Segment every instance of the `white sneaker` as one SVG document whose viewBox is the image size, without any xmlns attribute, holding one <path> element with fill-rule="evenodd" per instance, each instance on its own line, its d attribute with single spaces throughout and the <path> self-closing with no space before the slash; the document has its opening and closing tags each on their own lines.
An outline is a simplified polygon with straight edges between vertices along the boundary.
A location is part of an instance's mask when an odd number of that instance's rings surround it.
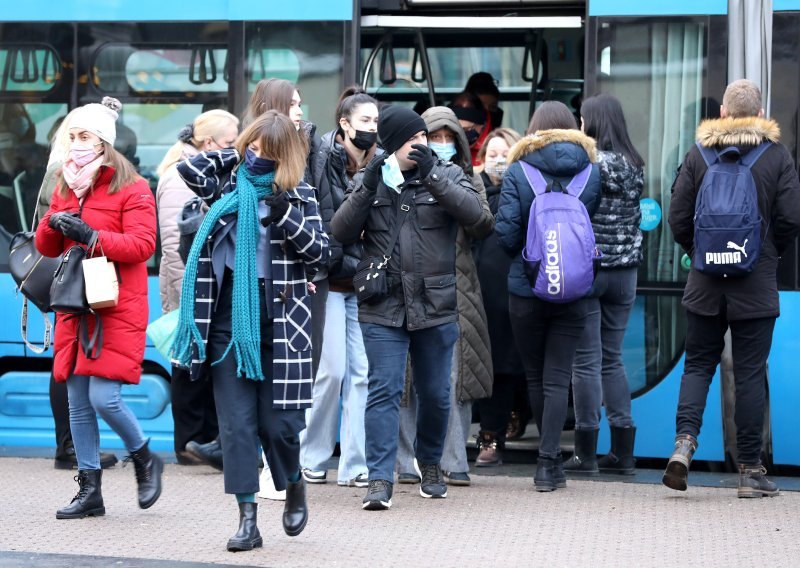
<svg viewBox="0 0 800 568">
<path fill-rule="evenodd" d="M 259 480 L 260 490 L 258 494 L 260 498 L 278 501 L 285 501 L 286 497 L 286 490 L 280 491 L 276 490 L 271 472 L 265 459 L 265 466 L 260 476 Z"/>
<path fill-rule="evenodd" d="M 361 488 L 365 488 L 369 486 L 368 474 L 363 473 L 352 479 L 348 480 L 338 480 L 337 483 L 340 486 L 356 487 Z"/>
<path fill-rule="evenodd" d="M 325 484 L 327 481 L 327 471 L 323 470 L 313 470 L 306 468 L 302 468 L 302 475 L 305 479 L 307 483 L 314 484 Z"/>
</svg>

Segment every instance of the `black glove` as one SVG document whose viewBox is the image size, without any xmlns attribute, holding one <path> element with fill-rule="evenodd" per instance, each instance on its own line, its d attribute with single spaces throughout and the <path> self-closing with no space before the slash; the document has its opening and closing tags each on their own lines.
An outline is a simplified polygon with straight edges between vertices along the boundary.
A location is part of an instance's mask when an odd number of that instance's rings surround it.
<svg viewBox="0 0 800 568">
<path fill-rule="evenodd" d="M 287 212 L 291 206 L 289 199 L 289 196 L 285 191 L 265 197 L 265 201 L 270 209 L 269 215 L 261 219 L 261 224 L 265 227 L 281 219 Z"/>
<path fill-rule="evenodd" d="M 51 215 L 48 223 L 49 227 L 57 231 L 61 231 L 60 223 L 59 220 L 64 216 L 71 214 L 67 212 L 56 212 Z"/>
<path fill-rule="evenodd" d="M 382 169 L 383 164 L 388 157 L 388 154 L 381 154 L 381 155 L 373 157 L 367 166 L 364 173 L 362 182 L 364 187 L 368 190 L 372 192 L 376 191 L 382 177 Z"/>
<path fill-rule="evenodd" d="M 97 236 L 97 232 L 84 221 L 78 217 L 72 214 L 64 214 L 59 216 L 58 221 L 58 229 L 68 238 L 79 243 L 90 245 L 94 242 Z"/>
<path fill-rule="evenodd" d="M 411 146 L 413 150 L 408 154 L 408 158 L 416 162 L 419 170 L 419 179 L 422 180 L 426 179 L 432 170 L 436 160 L 432 151 L 428 146 L 421 144 L 415 144 Z"/>
</svg>

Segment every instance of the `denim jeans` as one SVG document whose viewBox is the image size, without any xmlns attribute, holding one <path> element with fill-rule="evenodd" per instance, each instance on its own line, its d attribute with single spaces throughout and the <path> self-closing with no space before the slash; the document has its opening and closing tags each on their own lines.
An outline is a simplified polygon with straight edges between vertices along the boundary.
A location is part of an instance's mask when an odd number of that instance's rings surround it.
<svg viewBox="0 0 800 568">
<path fill-rule="evenodd" d="M 622 345 L 630 314 L 635 300 L 637 277 L 637 268 L 601 269 L 595 281 L 592 298 L 587 298 L 588 312 L 586 326 L 575 355 L 572 380 L 576 427 L 580 429 L 595 429 L 599 427 L 601 405 L 605 405 L 608 422 L 611 426 L 624 428 L 633 427 L 630 390 L 622 358 Z"/>
<path fill-rule="evenodd" d="M 509 301 L 511 323 L 514 337 L 520 353 L 527 378 L 533 416 L 540 427 L 540 437 L 539 456 L 554 459 L 560 451 L 560 436 L 563 429 L 568 407 L 568 394 L 574 356 L 585 326 L 587 305 L 584 299 L 564 304 L 550 303 L 534 297 L 521 297 L 510 294 Z"/>
<path fill-rule="evenodd" d="M 146 442 L 138 420 L 122 399 L 120 392 L 122 385 L 121 381 L 78 375 L 73 375 L 67 381 L 71 431 L 79 470 L 93 470 L 100 469 L 100 460 L 99 456 L 100 440 L 97 414 L 103 419 L 122 440 L 127 450 L 131 452 L 141 449 Z"/>
<path fill-rule="evenodd" d="M 456 398 L 458 375 L 457 350 L 454 349 L 450 385 L 451 396 L 447 430 L 441 461 L 441 467 L 447 472 L 469 472 L 465 441 L 469 433 L 472 416 L 472 401 L 459 402 Z M 416 436 L 417 408 L 417 394 L 412 384 L 408 396 L 408 404 L 400 409 L 400 430 L 397 463 L 397 473 L 414 473 L 413 463 L 414 455 L 413 444 Z"/>
<path fill-rule="evenodd" d="M 732 352 L 735 387 L 735 408 L 734 421 L 736 425 L 738 463 L 751 465 L 759 463 L 762 449 L 762 434 L 766 393 L 766 363 L 770 351 L 775 321 L 773 317 L 745 320 L 727 321 L 726 309 L 722 308 L 717 316 L 701 316 L 687 311 L 686 353 L 676 420 L 676 434 L 681 435 L 688 434 L 696 438 L 700 432 L 708 391 L 724 347 L 724 336 L 729 326 L 731 331 Z"/>
<path fill-rule="evenodd" d="M 329 291 L 326 304 L 326 317 L 321 358 L 313 389 L 313 406 L 306 411 L 306 428 L 300 435 L 301 452 L 300 461 L 302 467 L 314 470 L 321 470 L 325 462 L 333 455 L 338 430 L 341 453 L 338 470 L 338 482 L 346 482 L 366 472 L 364 417 L 367 398 L 368 365 L 359 321 L 356 294 Z M 340 396 L 342 405 L 341 426 L 339 420 Z"/>
<path fill-rule="evenodd" d="M 392 481 L 398 445 L 399 411 L 405 378 L 406 363 L 410 352 L 413 382 L 417 392 L 417 432 L 414 451 L 419 462 L 423 464 L 439 464 L 442 456 L 450 407 L 450 377 L 453 347 L 458 336 L 458 325 L 454 322 L 410 332 L 404 327 L 390 327 L 377 324 L 362 323 L 361 325 L 369 366 L 369 389 L 365 418 L 366 440 L 366 457 L 370 480 L 383 480 Z"/>
</svg>

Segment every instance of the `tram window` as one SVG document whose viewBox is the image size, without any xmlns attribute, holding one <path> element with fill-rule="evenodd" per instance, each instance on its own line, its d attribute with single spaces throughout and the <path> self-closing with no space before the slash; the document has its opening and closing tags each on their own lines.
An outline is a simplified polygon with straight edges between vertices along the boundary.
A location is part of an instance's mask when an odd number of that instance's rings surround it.
<svg viewBox="0 0 800 568">
<path fill-rule="evenodd" d="M 46 169 L 49 153 L 48 136 L 58 118 L 67 114 L 67 104 L 11 103 L 0 104 L 0 271 L 7 271 L 7 252 L 11 237 L 18 231 L 30 230 L 39 191 Z"/>
<path fill-rule="evenodd" d="M 248 90 L 252 92 L 257 82 L 263 78 L 274 77 L 283 78 L 294 82 L 302 92 L 304 114 L 303 119 L 317 124 L 320 133 L 330 130 L 335 124 L 336 101 L 342 85 L 345 27 L 350 23 L 338 22 L 259 22 L 245 24 L 245 31 L 247 55 Z"/>
<path fill-rule="evenodd" d="M 2 69 L 2 77 L 0 81 L 0 92 L 5 93 L 23 91 L 48 92 L 54 88 L 61 76 L 61 63 L 57 54 L 50 46 L 38 44 L 12 44 L 0 50 L 0 69 Z"/>
</svg>

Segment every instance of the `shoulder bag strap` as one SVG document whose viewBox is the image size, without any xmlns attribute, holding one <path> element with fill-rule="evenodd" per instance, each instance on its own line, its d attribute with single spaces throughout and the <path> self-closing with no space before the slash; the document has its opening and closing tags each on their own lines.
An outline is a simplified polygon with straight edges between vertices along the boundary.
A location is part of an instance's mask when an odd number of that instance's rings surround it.
<svg viewBox="0 0 800 568">
<path fill-rule="evenodd" d="M 100 315 L 93 311 L 89 314 L 85 314 L 81 315 L 79 323 L 79 332 L 81 348 L 87 359 L 94 360 L 99 358 L 101 354 L 103 339 L 102 321 Z M 88 331 L 88 315 L 95 315 L 96 326 L 91 338 L 89 338 Z"/>
<path fill-rule="evenodd" d="M 399 213 L 397 217 L 393 233 L 389 241 L 389 243 L 383 255 L 383 261 L 380 267 L 385 267 L 388 263 L 401 230 L 406 216 L 411 208 L 408 203 L 409 195 L 413 196 L 415 193 L 413 190 L 407 189 L 401 194 L 399 209 Z"/>
<path fill-rule="evenodd" d="M 29 342 L 27 336 L 28 310 L 28 299 L 25 297 L 23 301 L 21 317 L 21 336 L 26 346 L 35 353 L 40 354 L 49 349 L 51 343 L 52 329 L 53 325 L 49 318 L 46 314 L 43 314 L 45 327 L 44 334 L 43 345 L 41 346 L 34 345 Z"/>
</svg>

